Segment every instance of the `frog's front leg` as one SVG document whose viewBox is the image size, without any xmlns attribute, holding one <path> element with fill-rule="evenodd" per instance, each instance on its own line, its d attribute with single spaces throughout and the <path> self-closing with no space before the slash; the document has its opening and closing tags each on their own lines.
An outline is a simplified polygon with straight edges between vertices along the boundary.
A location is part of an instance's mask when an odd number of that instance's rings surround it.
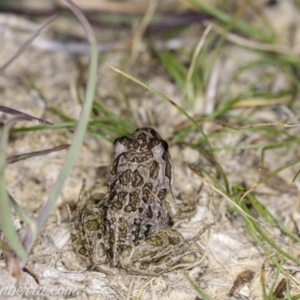
<svg viewBox="0 0 300 300">
<path fill-rule="evenodd" d="M 196 210 L 195 203 L 191 202 L 186 202 L 176 203 L 176 202 L 172 193 L 169 193 L 166 197 L 165 201 L 170 217 L 171 215 L 172 220 L 181 220 L 189 218 L 191 218 L 194 214 Z"/>
</svg>

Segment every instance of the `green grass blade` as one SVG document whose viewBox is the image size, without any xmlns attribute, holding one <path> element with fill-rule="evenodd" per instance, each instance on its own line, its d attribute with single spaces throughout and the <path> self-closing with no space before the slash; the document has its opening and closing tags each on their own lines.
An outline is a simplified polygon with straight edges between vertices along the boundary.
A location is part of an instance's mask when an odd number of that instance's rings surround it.
<svg viewBox="0 0 300 300">
<path fill-rule="evenodd" d="M 274 277 L 272 281 L 272 283 L 270 289 L 269 288 L 271 295 L 270 293 L 270 297 L 274 298 L 273 297 L 275 291 L 275 287 L 276 283 L 278 283 L 279 276 L 282 270 L 283 265 L 284 261 L 283 257 L 279 263 L 279 265 L 276 269 L 276 272 Z"/>
<path fill-rule="evenodd" d="M 8 244 L 11 248 L 21 260 L 24 264 L 27 261 L 28 255 L 21 242 L 20 241 L 18 236 L 13 225 L 11 214 L 10 212 L 9 197 L 6 190 L 5 179 L 5 167 L 6 163 L 5 156 L 5 151 L 8 139 L 10 129 L 15 122 L 22 120 L 28 120 L 28 118 L 23 116 L 19 116 L 14 118 L 10 120 L 4 125 L 1 137 L 0 144 L 0 209 L 0 224 L 4 235 L 6 239 Z"/>
<path fill-rule="evenodd" d="M 171 104 L 184 115 L 185 115 L 188 120 L 200 131 L 203 136 L 208 147 L 211 151 L 211 146 L 204 132 L 203 131 L 201 126 L 199 126 L 197 122 L 183 109 L 175 103 L 170 99 L 160 92 L 146 84 L 141 81 L 133 76 L 130 75 L 114 67 L 107 63 L 108 66 L 115 71 L 130 79 L 155 94 L 161 98 L 165 101 Z"/>
<path fill-rule="evenodd" d="M 269 238 L 268 234 L 263 230 L 257 222 L 252 219 L 248 219 L 244 218 L 247 224 L 251 225 L 252 230 L 248 230 L 253 233 L 255 232 L 255 235 L 259 234 L 271 247 L 286 258 L 295 263 L 299 265 L 300 261 L 279 247 L 273 240 Z M 241 202 L 241 206 L 246 213 L 250 215 L 250 213 L 244 202 Z M 262 248 L 263 243 L 260 241 L 259 243 Z M 264 251 L 266 250 L 266 246 L 263 246 Z M 276 261 L 276 266 L 278 266 L 278 264 Z"/>
<path fill-rule="evenodd" d="M 10 200 L 10 204 L 18 214 L 23 221 L 31 226 L 33 222 L 33 221 L 23 209 L 24 208 L 20 207 L 16 200 L 7 192 L 8 195 Z"/>
<path fill-rule="evenodd" d="M 212 298 L 203 291 L 190 277 L 186 271 L 183 271 L 184 275 L 190 283 L 194 289 L 201 297 L 201 299 L 206 300 L 213 300 L 213 298 Z"/>
<path fill-rule="evenodd" d="M 12 132 L 19 132 L 36 131 L 49 129 L 49 127 L 44 125 L 35 125 L 37 126 L 32 126 L 16 128 L 12 129 Z M 76 125 L 76 122 L 66 122 L 64 123 L 60 123 L 52 126 L 51 129 L 51 130 L 56 129 L 62 129 L 60 128 L 69 129 L 74 129 Z"/>
<path fill-rule="evenodd" d="M 83 141 L 84 136 L 88 126 L 89 117 L 92 109 L 92 106 L 96 88 L 97 78 L 98 60 L 97 43 L 92 29 L 85 17 L 78 7 L 71 1 L 67 0 L 68 3 L 73 12 L 80 21 L 85 30 L 91 47 L 90 49 L 90 53 L 89 78 L 86 91 L 84 104 L 78 124 L 76 128 L 72 142 L 68 152 L 62 169 L 50 193 L 47 201 L 41 210 L 36 222 L 36 228 L 27 231 L 24 242 L 25 247 L 29 250 L 32 246 L 38 234 L 41 230 L 56 202 L 56 200 L 63 186 L 64 182 L 68 176 L 74 163 Z"/>
<path fill-rule="evenodd" d="M 269 211 L 263 204 L 258 201 L 254 195 L 250 193 L 250 194 L 247 195 L 247 197 L 260 214 L 265 218 L 265 220 L 269 222 L 270 221 L 276 225 L 283 233 L 287 235 L 294 240 L 298 242 L 300 242 L 300 237 L 290 231 L 270 212 Z"/>
<path fill-rule="evenodd" d="M 192 5 L 203 12 L 205 12 L 211 15 L 217 19 L 218 20 L 226 24 L 230 23 L 234 17 L 228 14 L 222 10 L 217 8 L 216 6 L 205 4 L 205 2 L 204 1 L 194 0 L 188 0 L 186 1 L 192 4 Z M 234 27 L 244 32 L 245 33 L 249 34 L 249 36 L 254 36 L 260 40 L 264 41 L 265 42 L 273 42 L 274 38 L 271 36 L 264 33 L 260 30 L 256 28 L 241 20 L 235 20 L 234 23 Z"/>
<path fill-rule="evenodd" d="M 182 93 L 185 87 L 185 84 L 188 72 L 186 68 L 182 65 L 176 56 L 167 51 L 161 51 L 157 50 L 155 52 L 159 59 L 170 75 L 175 81 Z"/>
</svg>

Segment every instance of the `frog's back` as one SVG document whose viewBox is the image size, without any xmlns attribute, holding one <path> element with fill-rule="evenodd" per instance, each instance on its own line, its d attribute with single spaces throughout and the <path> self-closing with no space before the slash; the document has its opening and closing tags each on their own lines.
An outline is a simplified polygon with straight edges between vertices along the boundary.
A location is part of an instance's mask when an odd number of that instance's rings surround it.
<svg viewBox="0 0 300 300">
<path fill-rule="evenodd" d="M 106 247 L 114 267 L 118 264 L 118 256 L 124 248 L 146 237 L 150 234 L 169 225 L 170 217 L 166 204 L 165 198 L 171 194 L 172 171 L 172 167 L 168 151 L 168 144 L 151 128 L 140 128 L 130 136 L 118 138 L 114 143 L 114 148 L 112 161 L 108 171 L 109 192 L 107 196 L 103 207 L 104 213 L 106 235 Z"/>
</svg>

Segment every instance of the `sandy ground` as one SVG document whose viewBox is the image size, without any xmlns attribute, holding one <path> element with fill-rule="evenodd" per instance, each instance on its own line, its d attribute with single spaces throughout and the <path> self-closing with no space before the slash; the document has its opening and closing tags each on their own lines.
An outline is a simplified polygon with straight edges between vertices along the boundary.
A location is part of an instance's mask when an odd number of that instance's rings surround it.
<svg viewBox="0 0 300 300">
<path fill-rule="evenodd" d="M 213 221 L 217 224 L 198 242 L 198 246 L 206 253 L 198 265 L 186 272 L 212 299 L 229 299 L 228 293 L 239 273 L 254 279 L 234 291 L 236 299 L 263 299 L 260 277 L 262 265 L 266 262 L 266 273 L 267 287 L 272 284 L 276 271 L 264 253 L 256 244 L 246 229 L 242 218 L 232 207 L 228 200 L 216 193 L 189 169 L 186 162 L 205 168 L 212 176 L 221 181 L 215 166 L 195 150 L 174 144 L 174 129 L 188 120 L 174 107 L 131 82 L 126 82 L 126 91 L 133 114 L 133 120 L 128 112 L 118 74 L 111 70 L 105 63 L 120 67 L 128 44 L 137 25 L 133 23 L 132 28 L 96 28 L 99 47 L 112 47 L 105 56 L 100 56 L 96 97 L 108 108 L 124 119 L 131 120 L 136 127 L 152 126 L 169 142 L 175 175 L 174 191 L 177 197 L 197 202 L 197 210 L 194 217 L 177 227 L 188 240 L 207 224 Z M 58 200 L 57 205 L 43 229 L 31 252 L 27 267 L 31 274 L 23 272 L 17 282 L 12 274 L 11 265 L 4 259 L 0 260 L 0 287 L 11 286 L 16 282 L 16 287 L 74 288 L 77 299 L 201 299 L 180 269 L 157 278 L 131 276 L 120 270 L 110 270 L 106 273 L 86 270 L 84 265 L 74 253 L 70 241 L 70 227 L 69 217 L 64 204 L 76 204 L 83 178 L 90 187 L 96 179 L 98 169 L 109 165 L 112 143 L 87 135 L 70 175 Z M 68 44 L 57 40 L 57 33 L 71 35 L 73 40 L 85 37 L 77 20 L 60 16 L 38 37 L 18 59 L 14 61 L 0 78 L 1 104 L 56 123 L 62 121 L 47 108 L 55 106 L 76 120 L 81 108 L 76 96 L 76 82 L 80 66 L 88 61 L 88 55 L 82 50 L 75 54 L 76 42 L 70 52 L 59 46 Z M 6 174 L 8 190 L 29 214 L 36 217 L 60 171 L 66 152 L 62 151 L 44 156 L 29 159 L 7 166 Z M 215 154 L 228 177 L 230 185 L 239 184 L 250 186 L 261 178 L 258 168 L 259 150 L 243 150 L 227 151 L 225 147 L 249 144 L 262 136 L 259 132 L 243 131 L 229 131 L 226 135 L 210 140 L 213 146 L 222 149 Z M 186 107 L 177 87 L 154 56 L 146 42 L 141 40 L 136 58 L 128 71 L 132 74 L 163 93 L 193 116 L 201 115 L 214 107 L 207 99 L 208 95 L 200 95 L 193 109 Z M 297 181 L 293 187 L 288 186 L 297 171 L 297 167 L 291 167 L 255 190 L 255 196 L 282 222 L 291 229 L 298 230 L 300 217 L 297 208 Z M 33 21 L 23 16 L 0 14 L 1 45 L 0 50 L 1 65 L 8 60 L 11 56 L 42 23 L 44 19 Z M 12 134 L 7 151 L 8 155 L 40 150 L 71 142 L 73 133 L 65 129 L 46 130 Z M 211 101 L 222 102 L 222 96 L 229 76 L 244 63 L 259 55 L 228 42 L 222 51 L 212 73 L 215 77 L 211 88 L 214 92 Z M 285 116 L 272 107 L 267 107 L 262 111 L 240 108 L 232 110 L 232 114 L 248 116 L 253 122 L 285 122 Z M 273 170 L 299 156 L 298 148 L 292 147 L 288 150 L 274 149 L 267 152 L 265 165 Z M 196 23 L 177 36 L 183 51 L 193 48 L 203 33 L 204 26 Z M 293 243 L 276 228 L 266 226 L 265 230 L 283 249 L 297 257 L 300 249 L 299 244 Z M 284 16 L 295 14 L 295 10 L 289 10 L 285 2 L 284 7 L 264 7 L 264 13 L 271 18 L 276 14 L 282 25 L 275 30 L 286 32 L 291 17 L 284 20 Z M 257 71 L 247 72 L 232 85 L 229 93 L 233 94 L 260 72 L 259 67 Z M 287 78 L 279 73 L 269 86 L 261 88 L 283 89 L 289 85 Z M 299 45 L 295 34 L 294 45 L 288 45 L 282 34 L 283 45 L 298 54 Z M 15 225 L 20 234 L 24 233 L 24 224 L 15 216 Z M 205 124 L 204 129 L 207 134 L 216 129 L 217 125 Z M 291 285 L 293 293 L 298 292 L 297 273 Z M 297 270 L 297 266 L 288 262 L 284 266 L 287 271 Z M 187 137 L 187 142 L 202 136 L 196 132 Z M 7 120 L 11 116 L 0 113 L 1 121 Z M 287 9 L 279 16 L 277 9 Z M 49 294 L 47 299 L 58 299 Z"/>
</svg>

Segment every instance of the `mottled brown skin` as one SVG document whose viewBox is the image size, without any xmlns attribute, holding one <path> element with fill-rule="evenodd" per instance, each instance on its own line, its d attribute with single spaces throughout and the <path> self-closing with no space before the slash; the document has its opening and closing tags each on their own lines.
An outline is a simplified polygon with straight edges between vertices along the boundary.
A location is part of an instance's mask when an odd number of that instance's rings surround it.
<svg viewBox="0 0 300 300">
<path fill-rule="evenodd" d="M 120 254 L 124 249 L 132 244 L 169 225 L 170 217 L 165 201 L 166 195 L 171 193 L 172 169 L 168 153 L 168 146 L 152 128 L 141 128 L 129 137 L 120 137 L 114 143 L 114 148 L 112 162 L 109 168 L 108 174 L 109 193 L 105 199 L 103 208 L 106 227 L 106 244 L 112 266 L 117 266 Z"/>
<path fill-rule="evenodd" d="M 108 170 L 107 180 L 109 189 L 105 196 L 102 182 L 97 182 L 91 193 L 83 192 L 80 198 L 86 198 L 87 203 L 78 207 L 77 213 L 74 223 L 75 229 L 71 236 L 76 253 L 87 260 L 93 265 L 100 265 L 107 262 L 113 267 L 120 267 L 132 274 L 156 276 L 166 271 L 175 264 L 199 235 L 187 244 L 179 232 L 170 228 L 170 222 L 176 212 L 174 199 L 172 195 L 172 166 L 168 151 L 168 145 L 153 128 L 139 128 L 131 135 L 118 138 L 114 141 L 112 160 Z M 188 210 L 185 205 L 185 214 Z"/>
</svg>

